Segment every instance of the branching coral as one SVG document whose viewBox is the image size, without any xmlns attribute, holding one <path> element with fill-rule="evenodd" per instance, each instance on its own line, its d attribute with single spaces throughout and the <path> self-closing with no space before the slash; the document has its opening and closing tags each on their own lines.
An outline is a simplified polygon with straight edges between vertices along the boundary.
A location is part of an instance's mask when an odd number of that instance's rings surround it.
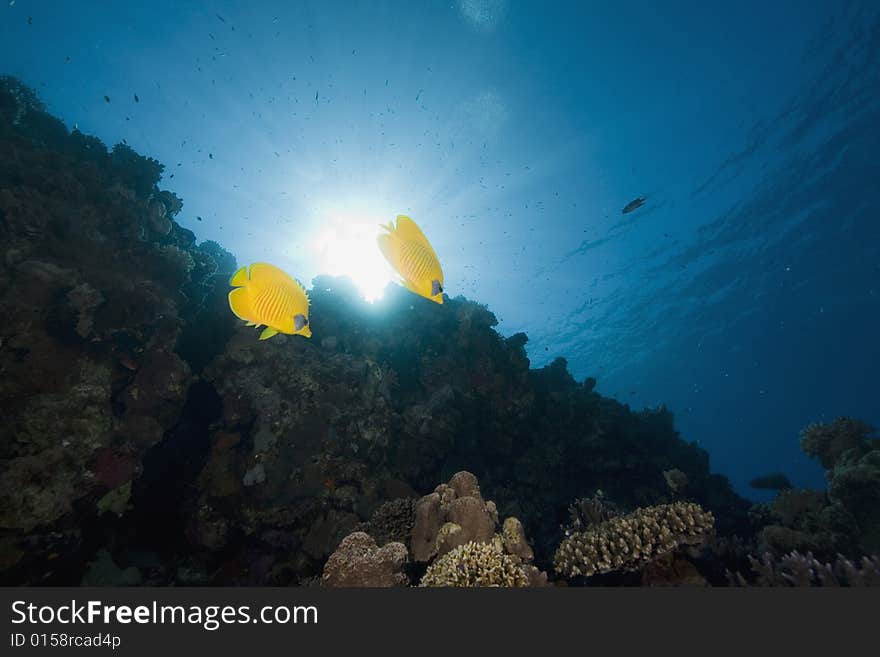
<svg viewBox="0 0 880 657">
<path fill-rule="evenodd" d="M 680 502 L 638 509 L 630 514 L 613 518 L 581 532 L 575 532 L 563 540 L 553 558 L 556 571 L 565 576 L 588 576 L 615 571 L 629 571 L 638 569 L 658 556 L 672 551 L 682 544 L 700 543 L 714 530 L 714 516 L 696 504 Z"/>
<path fill-rule="evenodd" d="M 619 515 L 619 510 L 611 501 L 606 498 L 601 490 L 595 493 L 592 497 L 576 499 L 568 508 L 570 523 L 565 529 L 567 535 L 585 530 L 592 526 L 597 525 Z"/>
<path fill-rule="evenodd" d="M 810 587 L 814 586 L 837 587 L 844 586 L 849 587 L 880 586 L 880 560 L 877 556 L 863 557 L 857 565 L 838 554 L 834 564 L 823 563 L 816 559 L 810 551 L 805 554 L 794 551 L 777 560 L 767 552 L 760 560 L 750 555 L 749 560 L 756 577 L 752 582 L 740 573 L 728 573 L 729 582 L 736 586 L 747 586 L 751 584 L 767 587 Z"/>
<path fill-rule="evenodd" d="M 525 587 L 529 585 L 529 579 L 515 558 L 505 553 L 499 543 L 494 541 L 489 543 L 477 542 L 469 542 L 454 549 L 441 557 L 429 566 L 420 583 L 424 587 Z"/>
</svg>

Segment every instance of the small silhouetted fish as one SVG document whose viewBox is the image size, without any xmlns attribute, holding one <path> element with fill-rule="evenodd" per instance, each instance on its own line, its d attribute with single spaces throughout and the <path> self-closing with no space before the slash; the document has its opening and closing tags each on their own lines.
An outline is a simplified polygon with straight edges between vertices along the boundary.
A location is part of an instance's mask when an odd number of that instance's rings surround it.
<svg viewBox="0 0 880 657">
<path fill-rule="evenodd" d="M 637 209 L 642 206 L 645 202 L 645 197 L 640 197 L 635 199 L 630 202 L 623 208 L 622 213 L 625 214 L 629 213 Z"/>
<path fill-rule="evenodd" d="M 122 142 L 127 145 L 127 142 L 125 138 L 123 138 Z"/>
<path fill-rule="evenodd" d="M 71 61 L 71 57 L 70 56 L 66 56 L 65 61 L 65 63 L 69 63 Z"/>
<path fill-rule="evenodd" d="M 203 221 L 203 218 L 200 216 L 198 216 L 196 217 L 197 221 Z"/>
<path fill-rule="evenodd" d="M 226 22 L 224 18 L 221 15 L 217 14 L 216 16 L 220 21 L 225 23 Z"/>
<path fill-rule="evenodd" d="M 175 174 L 171 173 L 173 174 L 170 174 L 169 178 L 172 179 L 174 178 Z"/>
<path fill-rule="evenodd" d="M 137 103 L 139 103 L 139 98 L 137 94 L 134 94 L 134 101 Z"/>
<path fill-rule="evenodd" d="M 213 159 L 213 154 L 211 153 L 209 153 L 209 158 L 212 159 Z"/>
<path fill-rule="evenodd" d="M 33 20 L 32 17 L 29 16 L 28 19 L 28 25 L 32 25 L 33 24 Z"/>
<path fill-rule="evenodd" d="M 316 90 L 315 99 L 316 104 L 318 101 L 319 96 L 319 92 L 317 91 Z"/>
<path fill-rule="evenodd" d="M 110 98 L 106 95 L 103 96 L 103 97 L 106 103 L 110 103 Z"/>
</svg>

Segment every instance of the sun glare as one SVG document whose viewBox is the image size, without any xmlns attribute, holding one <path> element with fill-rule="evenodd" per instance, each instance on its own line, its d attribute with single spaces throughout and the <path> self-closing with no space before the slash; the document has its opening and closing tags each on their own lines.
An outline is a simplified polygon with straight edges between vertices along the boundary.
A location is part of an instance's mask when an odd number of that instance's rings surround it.
<svg viewBox="0 0 880 657">
<path fill-rule="evenodd" d="M 376 243 L 376 238 L 382 231 L 379 220 L 367 220 L 344 217 L 334 217 L 321 227 L 312 245 L 321 273 L 349 276 L 367 301 L 372 302 L 382 297 L 383 291 L 389 282 L 396 280 L 397 276 L 382 255 Z"/>
</svg>

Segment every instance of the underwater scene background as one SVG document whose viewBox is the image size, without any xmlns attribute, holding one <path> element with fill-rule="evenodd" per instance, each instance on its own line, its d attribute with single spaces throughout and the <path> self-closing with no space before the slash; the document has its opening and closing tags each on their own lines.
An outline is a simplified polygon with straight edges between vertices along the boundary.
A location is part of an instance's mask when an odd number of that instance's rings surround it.
<svg viewBox="0 0 880 657">
<path fill-rule="evenodd" d="M 876 373 L 880 358 L 880 226 L 875 205 L 880 169 L 880 5 L 874 2 L 615 3 L 460 0 L 453 2 L 16 2 L 0 5 L 0 304 L 5 322 L 0 339 L 0 584 L 307 585 L 855 585 L 880 582 L 880 401 Z M 309 288 L 311 337 L 281 334 L 264 341 L 229 310 L 230 276 L 255 261 L 276 264 Z M 376 245 L 376 235 L 399 213 L 421 225 L 443 266 L 445 303 L 438 305 L 403 288 Z"/>
</svg>

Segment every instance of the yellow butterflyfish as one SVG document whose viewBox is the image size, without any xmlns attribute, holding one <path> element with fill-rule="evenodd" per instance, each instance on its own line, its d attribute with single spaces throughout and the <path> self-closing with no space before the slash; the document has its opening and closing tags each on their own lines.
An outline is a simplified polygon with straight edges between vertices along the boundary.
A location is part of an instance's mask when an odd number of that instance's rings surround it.
<svg viewBox="0 0 880 657">
<path fill-rule="evenodd" d="M 229 284 L 235 288 L 228 295 L 230 308 L 235 315 L 246 322 L 248 326 L 266 325 L 265 329 L 260 336 L 260 340 L 265 340 L 279 333 L 301 335 L 305 337 L 311 337 L 308 315 L 309 311 L 309 298 L 303 286 L 278 267 L 264 263 L 255 263 L 247 267 L 242 267 L 234 273 Z"/>
<path fill-rule="evenodd" d="M 402 277 L 404 285 L 413 292 L 439 304 L 443 304 L 443 272 L 435 251 L 417 224 L 408 216 L 398 215 L 396 221 L 382 226 L 389 233 L 379 235 L 377 239 L 380 248 L 385 258 Z"/>
</svg>

